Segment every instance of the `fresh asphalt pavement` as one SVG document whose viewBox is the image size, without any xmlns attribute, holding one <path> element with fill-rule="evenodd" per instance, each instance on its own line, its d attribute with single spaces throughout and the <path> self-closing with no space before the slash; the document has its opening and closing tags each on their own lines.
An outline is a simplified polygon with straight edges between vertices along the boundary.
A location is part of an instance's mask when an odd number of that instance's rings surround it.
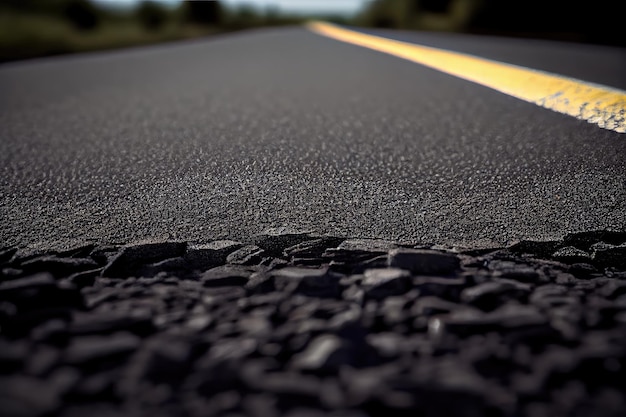
<svg viewBox="0 0 626 417">
<path fill-rule="evenodd" d="M 115 244 L 153 238 L 192 240 L 243 239 L 271 227 L 285 227 L 347 237 L 376 238 L 467 246 L 502 245 L 520 239 L 555 239 L 569 232 L 598 229 L 626 230 L 626 136 L 520 100 L 399 58 L 321 37 L 300 27 L 243 32 L 203 40 L 121 51 L 26 61 L 0 65 L 0 246 L 35 244 L 49 246 L 76 239 Z M 624 49 L 451 35 L 393 33 L 396 37 L 552 72 L 618 88 L 626 88 Z"/>
</svg>

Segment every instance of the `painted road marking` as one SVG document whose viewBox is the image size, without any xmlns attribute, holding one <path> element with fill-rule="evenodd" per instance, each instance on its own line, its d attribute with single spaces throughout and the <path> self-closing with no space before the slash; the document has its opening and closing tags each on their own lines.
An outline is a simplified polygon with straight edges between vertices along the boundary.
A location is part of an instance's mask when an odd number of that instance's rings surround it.
<svg viewBox="0 0 626 417">
<path fill-rule="evenodd" d="M 485 86 L 525 101 L 530 102 L 545 108 L 575 117 L 619 133 L 626 133 L 626 92 L 616 89 L 558 75 L 469 55 L 365 34 L 322 22 L 313 22 L 308 24 L 308 28 L 317 34 L 403 58 Z"/>
</svg>

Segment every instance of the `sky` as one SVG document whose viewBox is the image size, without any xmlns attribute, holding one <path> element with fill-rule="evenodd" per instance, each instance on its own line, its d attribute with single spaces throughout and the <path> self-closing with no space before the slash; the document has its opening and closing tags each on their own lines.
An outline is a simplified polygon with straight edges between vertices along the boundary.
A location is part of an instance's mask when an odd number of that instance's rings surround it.
<svg viewBox="0 0 626 417">
<path fill-rule="evenodd" d="M 340 14 L 352 14 L 358 11 L 369 0 L 221 0 L 224 4 L 236 6 L 241 5 L 249 5 L 264 9 L 270 6 L 276 8 L 280 11 L 288 13 L 317 13 Z M 134 5 L 142 0 L 95 0 L 99 3 L 105 4 L 126 5 Z M 166 3 L 177 4 L 182 0 L 158 0 Z"/>
</svg>

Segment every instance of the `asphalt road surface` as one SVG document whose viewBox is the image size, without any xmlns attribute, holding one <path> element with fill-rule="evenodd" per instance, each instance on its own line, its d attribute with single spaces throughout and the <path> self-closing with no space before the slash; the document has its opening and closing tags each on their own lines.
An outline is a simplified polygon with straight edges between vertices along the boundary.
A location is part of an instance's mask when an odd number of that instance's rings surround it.
<svg viewBox="0 0 626 417">
<path fill-rule="evenodd" d="M 198 41 L 112 52 L 43 59 L 0 66 L 0 239 L 2 246 L 36 244 L 47 246 L 74 239 L 118 243 L 150 238 L 182 239 L 188 241 L 247 237 L 271 227 L 287 227 L 340 236 L 476 246 L 503 245 L 519 239 L 555 239 L 569 232 L 598 229 L 626 230 L 626 136 L 534 105 L 411 62 L 316 35 L 301 27 L 244 32 Z M 393 33 L 395 37 L 544 70 L 618 88 L 626 88 L 626 52 L 622 49 L 534 41 L 528 42 L 464 36 Z"/>
</svg>

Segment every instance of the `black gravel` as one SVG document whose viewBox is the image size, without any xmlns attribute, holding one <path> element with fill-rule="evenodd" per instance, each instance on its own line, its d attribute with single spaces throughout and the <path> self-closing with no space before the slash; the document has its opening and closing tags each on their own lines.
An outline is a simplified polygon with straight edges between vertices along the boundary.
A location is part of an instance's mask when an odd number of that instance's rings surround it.
<svg viewBox="0 0 626 417">
<path fill-rule="evenodd" d="M 28 247 L 0 249 L 0 413 L 4 416 L 212 416 L 315 416 L 325 414 L 340 416 L 399 415 L 428 416 L 626 416 L 626 233 L 597 231 L 569 235 L 557 242 L 522 242 L 507 248 L 471 250 L 420 246 L 384 241 L 347 239 L 301 233 L 266 233 L 244 242 L 223 241 L 205 242 L 155 241 L 118 246 L 83 244 L 44 253 Z"/>
</svg>

